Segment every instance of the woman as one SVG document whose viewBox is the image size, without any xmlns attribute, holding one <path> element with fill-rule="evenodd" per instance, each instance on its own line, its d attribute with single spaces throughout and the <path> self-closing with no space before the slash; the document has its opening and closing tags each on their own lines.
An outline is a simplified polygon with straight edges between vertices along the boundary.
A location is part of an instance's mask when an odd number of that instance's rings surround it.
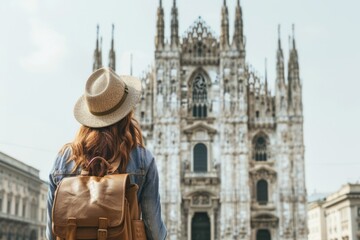
<svg viewBox="0 0 360 240">
<path fill-rule="evenodd" d="M 105 158 L 112 166 L 116 166 L 119 172 L 126 172 L 131 174 L 131 181 L 139 185 L 138 198 L 142 212 L 142 216 L 145 226 L 147 239 L 161 240 L 165 239 L 167 231 L 161 217 L 161 209 L 158 188 L 158 173 L 154 158 L 150 152 L 144 148 L 142 136 L 139 126 L 133 115 L 133 109 L 140 99 L 141 93 L 141 82 L 136 78 L 128 76 L 119 76 L 109 68 L 101 68 L 93 73 L 87 81 L 84 94 L 75 105 L 74 114 L 77 121 L 82 124 L 74 141 L 65 145 L 57 156 L 54 166 L 49 176 L 48 210 L 47 239 L 52 240 L 52 209 L 55 191 L 59 183 L 64 177 L 79 174 L 91 158 L 99 156 Z M 95 166 L 92 170 L 94 175 L 99 168 Z"/>
</svg>

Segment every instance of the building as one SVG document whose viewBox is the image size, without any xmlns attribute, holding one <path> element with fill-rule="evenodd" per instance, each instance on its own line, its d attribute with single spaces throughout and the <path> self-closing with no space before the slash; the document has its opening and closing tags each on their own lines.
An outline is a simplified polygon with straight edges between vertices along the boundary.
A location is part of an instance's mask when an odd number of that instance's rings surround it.
<svg viewBox="0 0 360 240">
<path fill-rule="evenodd" d="M 330 240 L 360 240 L 360 184 L 347 184 L 342 186 L 340 190 L 328 196 L 323 206 L 325 210 L 326 220 L 326 226 L 327 238 Z"/>
<path fill-rule="evenodd" d="M 155 42 L 155 67 L 142 78 L 144 90 L 140 104 L 137 108 L 137 115 L 142 127 L 147 147 L 154 153 L 160 177 L 160 185 L 163 216 L 168 229 L 168 240 L 233 239 L 263 240 L 274 239 L 293 239 L 302 240 L 307 239 L 307 207 L 304 167 L 303 121 L 302 102 L 302 84 L 300 80 L 298 56 L 294 36 L 292 38 L 287 68 L 287 76 L 285 78 L 285 62 L 279 34 L 276 63 L 276 79 L 275 94 L 270 94 L 267 78 L 261 79 L 246 61 L 246 44 L 244 34 L 242 9 L 238 0 L 235 11 L 234 32 L 230 38 L 228 8 L 225 0 L 221 9 L 220 37 L 218 38 L 202 18 L 198 18 L 183 36 L 179 37 L 178 9 L 174 0 L 171 11 L 170 34 L 169 40 L 165 39 L 164 9 L 160 0 L 157 12 L 157 18 Z M 101 46 L 97 37 L 93 70 L 103 66 Z M 115 53 L 112 39 L 111 49 L 109 55 L 109 66 L 115 69 Z"/>
<path fill-rule="evenodd" d="M 47 184 L 39 179 L 39 170 L 25 164 L 5 154 L 0 152 L 0 240 L 14 240 L 23 239 L 38 240 L 45 239 L 45 235 L 42 234 L 46 226 L 46 216 L 45 212 L 46 206 Z"/>
<path fill-rule="evenodd" d="M 39 233 L 38 239 L 41 240 L 47 240 L 46 236 L 46 232 L 47 214 L 47 204 L 48 186 L 49 186 L 47 182 L 43 181 L 41 181 L 40 192 L 39 200 L 38 215 L 38 219 L 40 223 L 39 226 L 38 235 Z"/>
<path fill-rule="evenodd" d="M 323 205 L 325 201 L 325 199 L 320 199 L 309 203 L 308 206 L 308 212 L 307 216 L 308 220 L 308 239 L 311 240 L 323 240 L 327 239 L 325 220 L 325 209 L 324 211 Z"/>
</svg>

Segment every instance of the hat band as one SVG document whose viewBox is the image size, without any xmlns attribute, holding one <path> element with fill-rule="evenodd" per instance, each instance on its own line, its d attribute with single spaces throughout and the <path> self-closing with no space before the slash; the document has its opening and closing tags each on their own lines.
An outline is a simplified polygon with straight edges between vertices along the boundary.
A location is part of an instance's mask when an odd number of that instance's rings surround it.
<svg viewBox="0 0 360 240">
<path fill-rule="evenodd" d="M 119 109 L 122 104 L 123 104 L 127 97 L 128 93 L 128 87 L 125 83 L 124 93 L 121 99 L 120 100 L 115 106 L 108 110 L 103 112 L 98 112 L 90 111 L 93 115 L 100 116 L 102 116 L 107 115 L 112 113 L 118 109 Z"/>
</svg>

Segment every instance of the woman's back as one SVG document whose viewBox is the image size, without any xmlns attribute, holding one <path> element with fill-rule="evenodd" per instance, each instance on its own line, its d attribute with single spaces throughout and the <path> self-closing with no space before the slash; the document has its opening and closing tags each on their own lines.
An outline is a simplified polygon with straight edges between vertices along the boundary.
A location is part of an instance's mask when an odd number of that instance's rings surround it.
<svg viewBox="0 0 360 240">
<path fill-rule="evenodd" d="M 90 175 L 102 176 L 106 173 L 103 164 L 110 166 L 110 172 L 116 171 L 129 173 L 131 181 L 139 186 L 138 197 L 146 232 L 148 239 L 166 239 L 166 229 L 161 217 L 161 208 L 159 192 L 159 179 L 156 165 L 153 155 L 143 147 L 141 130 L 133 116 L 133 109 L 141 95 L 141 85 L 138 79 L 128 76 L 118 76 L 111 69 L 103 68 L 94 72 L 89 78 L 86 85 L 85 93 L 77 102 L 74 109 L 75 118 L 82 124 L 74 140 L 64 146 L 57 157 L 53 168 L 49 175 L 48 216 L 47 235 L 49 239 L 53 239 L 51 230 L 52 224 L 52 210 L 55 192 L 58 185 L 63 178 L 80 174 L 81 170 L 86 168 Z M 99 156 L 107 161 L 89 164 L 90 160 Z"/>
</svg>

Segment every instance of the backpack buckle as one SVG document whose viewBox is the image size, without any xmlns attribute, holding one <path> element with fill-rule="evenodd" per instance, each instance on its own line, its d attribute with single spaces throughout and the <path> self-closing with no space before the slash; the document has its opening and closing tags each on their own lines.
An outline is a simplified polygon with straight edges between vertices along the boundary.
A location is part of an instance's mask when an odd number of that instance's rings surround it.
<svg viewBox="0 0 360 240">
<path fill-rule="evenodd" d="M 100 240 L 105 240 L 107 239 L 107 235 L 108 219 L 106 218 L 99 218 L 99 227 L 98 232 L 97 236 L 98 235 L 97 239 Z"/>
<path fill-rule="evenodd" d="M 98 229 L 97 239 L 100 240 L 106 240 L 107 238 L 107 229 Z"/>
</svg>

